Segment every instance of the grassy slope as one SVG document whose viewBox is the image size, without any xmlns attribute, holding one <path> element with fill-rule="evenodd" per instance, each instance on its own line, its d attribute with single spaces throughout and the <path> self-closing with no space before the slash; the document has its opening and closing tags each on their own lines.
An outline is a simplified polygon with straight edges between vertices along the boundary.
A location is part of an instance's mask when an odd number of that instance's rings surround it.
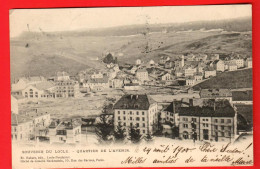
<svg viewBox="0 0 260 169">
<path fill-rule="evenodd" d="M 241 70 L 230 72 L 226 72 L 222 73 L 203 82 L 198 84 L 193 87 L 194 90 L 205 89 L 221 88 L 225 88 L 229 89 L 229 88 L 233 89 L 238 88 L 251 88 L 252 86 L 252 69 L 243 69 L 245 70 Z"/>
<path fill-rule="evenodd" d="M 146 38 L 142 35 L 130 36 L 78 36 L 49 37 L 44 35 L 35 39 L 31 38 L 27 39 L 22 38 L 14 40 L 11 40 L 11 74 L 12 78 L 30 74 L 31 75 L 51 75 L 56 71 L 68 71 L 75 73 L 81 69 L 91 67 L 104 69 L 104 65 L 99 61 L 93 60 L 96 58 L 102 58 L 106 52 L 115 52 L 120 64 L 120 62 L 134 63 L 137 58 L 141 58 L 145 61 L 152 59 L 159 62 L 160 55 L 163 54 L 173 56 L 179 53 L 193 52 L 198 53 L 204 52 L 209 53 L 225 53 L 238 52 L 242 55 L 251 55 L 251 33 L 244 33 L 232 35 L 232 33 L 225 33 L 223 34 L 219 31 L 206 32 L 200 31 L 191 31 L 189 32 L 185 32 L 155 33 L 149 34 Z M 150 53 L 144 53 L 144 49 L 148 40 L 149 43 Z M 117 53 L 123 53 L 123 56 L 117 56 Z M 28 48 L 24 47 L 27 43 L 30 44 Z"/>
</svg>

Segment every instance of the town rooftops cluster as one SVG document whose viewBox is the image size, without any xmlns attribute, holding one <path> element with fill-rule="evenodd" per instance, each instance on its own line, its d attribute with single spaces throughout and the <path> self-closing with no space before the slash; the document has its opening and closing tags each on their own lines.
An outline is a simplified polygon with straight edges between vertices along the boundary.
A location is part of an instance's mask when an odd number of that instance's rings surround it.
<svg viewBox="0 0 260 169">
<path fill-rule="evenodd" d="M 54 119 L 51 123 L 49 127 L 50 128 L 57 128 L 57 130 L 69 130 L 77 127 L 81 125 L 82 124 L 78 121 L 80 120 L 64 120 Z"/>
<path fill-rule="evenodd" d="M 148 110 L 151 104 L 156 103 L 151 97 L 145 94 L 141 95 L 129 95 L 129 94 L 121 97 L 114 106 L 114 109 L 131 109 L 144 110 Z"/>
</svg>

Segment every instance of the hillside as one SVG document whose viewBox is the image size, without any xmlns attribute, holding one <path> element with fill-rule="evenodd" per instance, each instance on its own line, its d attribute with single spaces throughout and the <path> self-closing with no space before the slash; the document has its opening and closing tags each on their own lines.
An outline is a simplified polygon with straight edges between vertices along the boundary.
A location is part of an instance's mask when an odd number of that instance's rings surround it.
<svg viewBox="0 0 260 169">
<path fill-rule="evenodd" d="M 225 72 L 221 73 L 215 77 L 213 77 L 194 86 L 193 87 L 194 90 L 206 89 L 221 88 L 231 89 L 242 88 L 252 88 L 252 69 L 243 69 L 245 70 L 241 70 L 230 72 Z"/>
<path fill-rule="evenodd" d="M 134 63 L 136 59 L 140 58 L 145 61 L 152 59 L 158 62 L 161 55 L 167 55 L 173 57 L 183 53 L 191 52 L 198 53 L 219 53 L 226 55 L 233 52 L 237 52 L 244 56 L 251 55 L 252 36 L 250 32 L 245 32 L 235 33 L 223 31 L 222 29 L 206 30 L 207 28 L 190 31 L 178 31 L 182 26 L 184 30 L 188 29 L 188 23 L 182 24 L 149 25 L 150 31 L 144 34 L 145 25 L 137 25 L 93 30 L 66 32 L 46 33 L 28 32 L 19 37 L 11 39 L 10 45 L 11 61 L 11 79 L 27 75 L 52 75 L 57 71 L 69 71 L 72 75 L 77 73 L 80 69 L 91 68 L 105 69 L 105 64 L 101 63 L 108 51 L 114 56 L 118 58 L 118 63 Z M 216 28 L 220 25 L 213 22 L 206 22 L 201 26 L 205 26 L 205 23 L 216 25 L 208 28 Z M 162 31 L 172 27 L 180 27 L 174 31 Z M 244 22 L 247 26 L 248 19 L 246 21 L 240 20 L 238 22 Z M 196 22 L 197 24 L 202 22 Z"/>
</svg>

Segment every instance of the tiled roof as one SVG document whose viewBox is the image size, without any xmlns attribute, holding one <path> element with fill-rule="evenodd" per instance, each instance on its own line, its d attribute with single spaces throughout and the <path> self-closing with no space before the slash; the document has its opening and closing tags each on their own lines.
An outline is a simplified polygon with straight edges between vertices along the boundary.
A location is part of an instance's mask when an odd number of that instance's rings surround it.
<svg viewBox="0 0 260 169">
<path fill-rule="evenodd" d="M 232 100 L 235 101 L 252 101 L 253 99 L 253 94 L 252 90 L 249 90 L 245 91 L 232 91 Z"/>
<path fill-rule="evenodd" d="M 108 83 L 108 77 L 105 77 L 101 78 L 91 79 L 87 80 L 87 83 Z"/>
<path fill-rule="evenodd" d="M 235 116 L 235 112 L 233 108 L 229 105 L 230 106 L 220 107 L 216 107 L 215 111 L 213 107 L 201 107 L 197 106 L 187 107 L 180 107 L 179 110 L 179 116 L 192 116 L 209 117 L 233 117 Z"/>
<path fill-rule="evenodd" d="M 53 82 L 49 81 L 45 81 L 38 83 L 32 86 L 35 86 L 37 89 L 42 90 L 46 90 L 51 88 L 55 86 L 55 84 Z"/>
<path fill-rule="evenodd" d="M 28 117 L 24 115 L 21 115 L 13 113 L 11 115 L 11 125 L 13 126 L 17 126 L 17 125 L 31 121 L 31 118 Z"/>
<path fill-rule="evenodd" d="M 37 112 L 33 111 L 35 112 L 30 112 L 25 115 L 26 116 L 29 118 L 33 119 L 39 117 L 50 114 L 47 112 Z"/>
<path fill-rule="evenodd" d="M 146 95 L 125 95 L 120 98 L 114 106 L 114 109 L 129 109 L 144 110 L 148 110 L 151 104 L 156 103 L 151 97 L 145 94 Z"/>
</svg>

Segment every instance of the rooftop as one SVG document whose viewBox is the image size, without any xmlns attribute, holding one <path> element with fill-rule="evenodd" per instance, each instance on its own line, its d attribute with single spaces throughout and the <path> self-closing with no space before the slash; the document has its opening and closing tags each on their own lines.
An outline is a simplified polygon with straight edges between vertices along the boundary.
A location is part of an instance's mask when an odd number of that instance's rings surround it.
<svg viewBox="0 0 260 169">
<path fill-rule="evenodd" d="M 17 126 L 17 125 L 31 121 L 31 118 L 28 117 L 24 115 L 21 115 L 13 113 L 11 115 L 11 125 L 13 126 Z"/>
<path fill-rule="evenodd" d="M 141 95 L 125 95 L 120 98 L 114 106 L 113 110 L 114 109 L 127 109 L 144 110 L 148 110 L 151 104 L 156 103 L 151 97 L 145 94 Z"/>
<path fill-rule="evenodd" d="M 249 90 L 245 91 L 232 91 L 232 100 L 235 101 L 252 101 L 253 99 L 253 94 L 252 90 Z"/>
</svg>

